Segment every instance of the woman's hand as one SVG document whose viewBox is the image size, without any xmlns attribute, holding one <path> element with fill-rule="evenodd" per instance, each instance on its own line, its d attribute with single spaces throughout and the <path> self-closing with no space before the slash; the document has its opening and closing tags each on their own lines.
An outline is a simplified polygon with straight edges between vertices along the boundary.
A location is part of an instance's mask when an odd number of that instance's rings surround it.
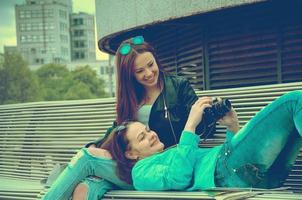
<svg viewBox="0 0 302 200">
<path fill-rule="evenodd" d="M 236 111 L 232 108 L 230 112 L 229 112 L 222 118 L 218 120 L 219 124 L 222 125 L 226 126 L 228 130 L 229 130 L 234 133 L 237 133 L 240 128 L 238 119 Z"/>
<path fill-rule="evenodd" d="M 195 132 L 195 130 L 197 126 L 201 121 L 203 116 L 204 109 L 208 107 L 211 107 L 212 102 L 212 98 L 210 97 L 204 97 L 200 98 L 192 105 L 189 116 L 188 117 L 187 122 L 185 126 L 184 130 L 192 132 Z"/>
</svg>

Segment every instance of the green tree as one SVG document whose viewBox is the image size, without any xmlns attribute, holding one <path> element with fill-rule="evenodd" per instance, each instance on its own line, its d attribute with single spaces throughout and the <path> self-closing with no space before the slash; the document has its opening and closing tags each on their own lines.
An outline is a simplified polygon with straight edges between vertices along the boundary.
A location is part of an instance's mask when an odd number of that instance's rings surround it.
<svg viewBox="0 0 302 200">
<path fill-rule="evenodd" d="M 69 71 L 64 65 L 56 64 L 46 64 L 36 71 L 36 73 L 39 78 L 40 85 L 43 87 L 43 94 L 44 100 L 67 100 L 86 99 L 106 97 L 109 95 L 104 91 L 104 81 L 98 78 L 96 72 L 88 66 L 79 67 L 72 71 Z"/>
<path fill-rule="evenodd" d="M 79 67 L 72 71 L 71 74 L 70 78 L 73 80 L 68 82 L 74 84 L 68 89 L 72 90 L 73 86 L 76 85 L 80 86 L 84 91 L 83 83 L 88 88 L 84 89 L 87 90 L 91 93 L 85 98 L 95 98 L 108 97 L 108 94 L 104 91 L 105 83 L 102 79 L 98 78 L 96 72 L 93 70 L 87 65 L 85 66 Z"/>
<path fill-rule="evenodd" d="M 68 90 L 66 94 L 64 95 L 64 99 L 69 100 L 84 99 L 88 99 L 95 98 L 95 95 L 92 94 L 89 88 L 89 86 L 81 82 L 76 82 L 78 83 L 73 84 Z"/>
<path fill-rule="evenodd" d="M 70 73 L 68 70 L 65 65 L 50 63 L 52 64 L 48 64 L 44 65 L 37 70 L 36 73 L 38 77 L 40 85 L 44 89 L 42 90 L 43 94 L 43 99 L 47 101 L 56 100 L 63 100 L 63 97 L 67 90 L 68 80 L 69 75 L 70 77 Z"/>
<path fill-rule="evenodd" d="M 0 104 L 15 103 L 23 102 L 36 101 L 43 99 L 40 94 L 40 88 L 38 83 L 37 78 L 30 70 L 26 61 L 24 61 L 21 55 L 17 53 L 4 53 L 4 60 L 1 64 L 0 71 Z"/>
</svg>

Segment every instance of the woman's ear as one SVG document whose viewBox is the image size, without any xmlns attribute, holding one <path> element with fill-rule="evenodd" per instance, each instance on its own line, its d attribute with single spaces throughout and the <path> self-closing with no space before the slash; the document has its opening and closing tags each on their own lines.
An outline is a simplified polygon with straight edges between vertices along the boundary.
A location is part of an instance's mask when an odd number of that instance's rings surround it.
<svg viewBox="0 0 302 200">
<path fill-rule="evenodd" d="M 130 150 L 129 150 L 125 152 L 125 157 L 131 160 L 138 160 L 139 156 L 138 157 L 137 153 Z"/>
</svg>

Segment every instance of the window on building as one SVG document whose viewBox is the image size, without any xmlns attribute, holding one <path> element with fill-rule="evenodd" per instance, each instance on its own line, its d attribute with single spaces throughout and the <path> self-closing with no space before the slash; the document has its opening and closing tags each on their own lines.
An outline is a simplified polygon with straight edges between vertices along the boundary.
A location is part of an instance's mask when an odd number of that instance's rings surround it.
<svg viewBox="0 0 302 200">
<path fill-rule="evenodd" d="M 43 42 L 43 35 L 39 35 L 38 37 L 38 41 L 41 42 Z"/>
<path fill-rule="evenodd" d="M 67 24 L 62 22 L 60 22 L 60 30 L 63 31 L 67 31 Z"/>
<path fill-rule="evenodd" d="M 79 41 L 79 47 L 85 47 L 85 41 Z"/>
<path fill-rule="evenodd" d="M 74 43 L 74 47 L 77 48 L 78 46 L 78 41 L 75 41 Z"/>
<path fill-rule="evenodd" d="M 82 30 L 74 30 L 73 35 L 73 36 L 78 37 L 84 36 L 84 31 Z"/>
<path fill-rule="evenodd" d="M 77 23 L 77 19 L 76 18 L 72 20 L 72 25 L 76 25 Z"/>
<path fill-rule="evenodd" d="M 85 57 L 85 52 L 75 52 L 74 55 L 74 59 L 84 59 Z"/>
<path fill-rule="evenodd" d="M 53 59 L 55 63 L 60 63 L 61 59 L 62 58 L 56 57 Z"/>
<path fill-rule="evenodd" d="M 26 31 L 31 31 L 32 29 L 32 24 L 30 23 L 28 23 L 24 26 L 26 26 Z"/>
<path fill-rule="evenodd" d="M 36 48 L 31 48 L 31 53 L 36 53 Z"/>
<path fill-rule="evenodd" d="M 85 53 L 84 52 L 80 52 L 80 58 L 83 59 L 85 58 Z"/>
<path fill-rule="evenodd" d="M 60 10 L 59 11 L 59 16 L 64 19 L 67 19 L 67 15 L 66 11 Z"/>
<path fill-rule="evenodd" d="M 31 18 L 31 12 L 32 11 L 29 10 L 25 11 L 25 18 Z"/>
<path fill-rule="evenodd" d="M 60 39 L 62 43 L 68 43 L 68 36 L 66 35 L 60 35 Z"/>
<path fill-rule="evenodd" d="M 77 59 L 79 58 L 79 53 L 77 52 L 74 53 L 74 58 Z"/>
<path fill-rule="evenodd" d="M 53 35 L 49 35 L 45 36 L 45 42 L 54 42 L 55 40 Z"/>
<path fill-rule="evenodd" d="M 53 30 L 54 28 L 54 24 L 51 22 L 47 23 L 44 24 L 44 29 L 47 30 Z"/>
<path fill-rule="evenodd" d="M 47 17 L 53 17 L 54 14 L 53 9 L 46 9 L 44 12 L 44 16 Z"/>
<path fill-rule="evenodd" d="M 20 24 L 19 27 L 20 27 L 20 31 L 24 31 L 25 29 L 25 24 Z"/>
<path fill-rule="evenodd" d="M 75 41 L 74 43 L 74 47 L 77 48 L 81 48 L 85 47 L 85 41 Z"/>
<path fill-rule="evenodd" d="M 33 35 L 32 38 L 33 42 L 37 42 L 38 40 L 38 36 L 37 35 Z"/>
<path fill-rule="evenodd" d="M 83 25 L 84 23 L 83 19 L 81 18 L 75 18 L 72 20 L 72 24 L 75 25 Z"/>
<path fill-rule="evenodd" d="M 32 42 L 32 35 L 27 35 L 27 42 Z"/>
<path fill-rule="evenodd" d="M 21 18 L 25 18 L 25 11 L 20 11 L 19 14 L 20 19 Z"/>
<path fill-rule="evenodd" d="M 34 18 L 41 18 L 43 15 L 42 11 L 43 12 L 42 10 L 32 10 L 31 13 L 31 17 Z"/>
<path fill-rule="evenodd" d="M 43 30 L 43 23 L 38 23 L 37 26 L 37 30 Z"/>
<path fill-rule="evenodd" d="M 83 18 L 79 19 L 79 25 L 83 25 L 84 24 L 84 20 L 82 19 Z"/>
<path fill-rule="evenodd" d="M 68 56 L 69 52 L 69 49 L 65 47 L 61 47 L 61 52 L 63 56 Z"/>
<path fill-rule="evenodd" d="M 21 41 L 22 43 L 26 42 L 26 36 L 25 35 L 21 35 Z"/>
<path fill-rule="evenodd" d="M 38 15 L 38 11 L 36 10 L 32 10 L 31 17 L 33 18 L 40 17 Z"/>
</svg>

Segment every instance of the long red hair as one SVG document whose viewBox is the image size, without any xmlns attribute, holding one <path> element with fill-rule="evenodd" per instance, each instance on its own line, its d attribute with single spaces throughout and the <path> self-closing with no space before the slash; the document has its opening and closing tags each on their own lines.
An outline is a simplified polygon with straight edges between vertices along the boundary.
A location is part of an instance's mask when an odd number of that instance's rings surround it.
<svg viewBox="0 0 302 200">
<path fill-rule="evenodd" d="M 145 90 L 143 86 L 136 81 L 134 74 L 134 63 L 137 55 L 141 54 L 145 52 L 149 52 L 153 55 L 158 66 L 160 71 L 159 76 L 158 85 L 161 81 L 163 79 L 163 75 L 162 68 L 160 64 L 154 49 L 151 45 L 145 42 L 139 45 L 135 45 L 131 43 L 131 38 L 122 42 L 116 53 L 116 60 L 115 60 L 117 68 L 117 101 L 116 105 L 117 119 L 116 117 L 117 124 L 119 124 L 126 120 L 135 120 L 136 118 L 138 108 L 139 104 L 145 96 Z M 121 46 L 126 43 L 129 43 L 131 46 L 131 51 L 126 55 L 120 54 L 120 50 Z"/>
<path fill-rule="evenodd" d="M 126 136 L 126 133 L 129 125 L 134 122 L 131 121 L 127 122 L 123 122 L 122 125 L 126 128 L 122 129 L 124 130 L 118 131 L 119 126 L 113 129 L 109 136 L 101 146 L 102 149 L 104 149 L 108 150 L 111 155 L 113 160 L 115 160 L 117 164 L 116 173 L 119 178 L 123 181 L 129 184 L 132 184 L 132 177 L 131 173 L 132 169 L 136 162 L 136 160 L 133 160 L 129 159 L 125 156 L 125 152 L 130 149 L 129 148 L 129 142 Z"/>
</svg>

